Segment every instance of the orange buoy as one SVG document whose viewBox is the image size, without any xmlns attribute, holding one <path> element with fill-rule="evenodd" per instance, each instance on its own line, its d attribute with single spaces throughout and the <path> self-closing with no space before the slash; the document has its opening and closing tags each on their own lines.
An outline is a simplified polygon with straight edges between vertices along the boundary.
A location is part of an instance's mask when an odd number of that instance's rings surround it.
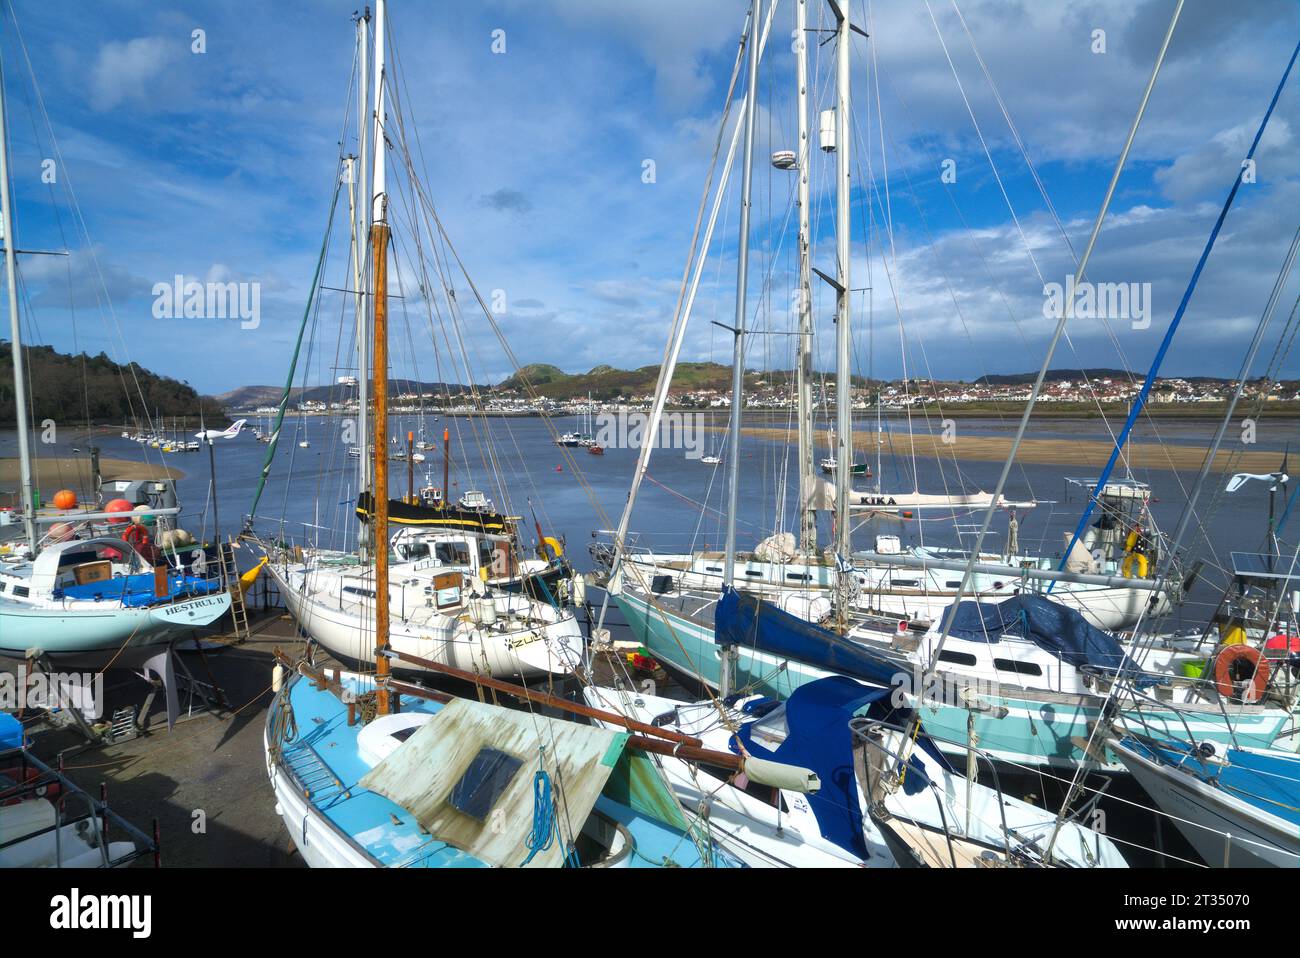
<svg viewBox="0 0 1300 958">
<path fill-rule="evenodd" d="M 1214 659 L 1214 680 L 1219 693 L 1226 698 L 1247 703 L 1258 702 L 1267 688 L 1272 667 L 1256 648 L 1247 644 L 1222 645 L 1216 652 Z"/>
<path fill-rule="evenodd" d="M 133 504 L 127 500 L 118 498 L 110 501 L 105 507 L 105 513 L 129 513 L 134 509 Z M 128 521 L 129 517 L 125 517 L 111 519 L 110 522 L 115 523 L 120 523 Z"/>
<path fill-rule="evenodd" d="M 1271 651 L 1300 652 L 1300 636 L 1279 633 L 1268 639 L 1265 644 L 1265 648 Z"/>
<path fill-rule="evenodd" d="M 62 510 L 70 510 L 76 508 L 78 501 L 76 493 L 72 490 L 67 489 L 63 489 L 56 492 L 53 498 L 53 503 L 56 508 Z"/>
</svg>

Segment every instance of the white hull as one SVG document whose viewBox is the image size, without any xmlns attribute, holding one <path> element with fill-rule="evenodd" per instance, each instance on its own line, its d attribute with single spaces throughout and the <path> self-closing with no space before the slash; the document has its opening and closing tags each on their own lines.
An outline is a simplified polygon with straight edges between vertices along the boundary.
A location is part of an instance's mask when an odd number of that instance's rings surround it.
<svg viewBox="0 0 1300 958">
<path fill-rule="evenodd" d="M 960 574 L 936 569 L 907 569 L 899 567 L 855 567 L 856 587 L 851 606 L 855 612 L 883 614 L 923 624 L 938 622 L 956 597 Z M 738 558 L 733 584 L 738 589 L 777 601 L 782 594 L 799 593 L 832 598 L 838 573 L 833 565 L 796 558 L 783 563 L 742 556 Z M 1148 590 L 1060 582 L 1050 595 L 1052 601 L 1080 612 L 1090 624 L 1107 631 L 1118 631 L 1133 625 L 1148 607 L 1154 593 Z M 623 578 L 647 588 L 656 576 L 670 575 L 676 589 L 721 591 L 723 565 L 720 556 L 679 554 L 675 555 L 630 555 L 624 558 Z M 981 573 L 975 575 L 973 588 L 965 594 L 964 599 L 994 601 L 1026 591 L 1035 591 L 1047 584 L 1010 577 L 1000 578 Z M 1172 608 L 1167 594 L 1161 594 L 1156 608 L 1147 611 L 1147 615 L 1160 615 Z M 986 561 L 1001 562 L 999 557 L 990 556 Z"/>
<path fill-rule="evenodd" d="M 337 829 L 307 800 L 293 780 L 274 760 L 269 749 L 264 731 L 264 755 L 275 802 L 275 810 L 284 823 L 291 840 L 310 868 L 344 867 L 353 868 L 377 868 L 377 863 Z"/>
<path fill-rule="evenodd" d="M 582 662 L 583 642 L 575 617 L 521 595 L 500 593 L 491 597 L 499 615 L 496 624 L 476 623 L 463 608 L 435 614 L 423 604 L 423 590 L 419 589 L 419 605 L 413 593 L 409 605 L 390 599 L 389 645 L 394 650 L 460 669 L 494 676 L 527 679 L 567 674 Z M 288 570 L 268 564 L 268 572 L 275 578 L 289 612 L 306 634 L 338 660 L 347 664 L 373 661 L 375 649 L 373 600 L 340 602 L 338 593 L 330 589 L 327 574 L 296 567 Z M 428 671 L 407 663 L 397 662 L 395 667 L 412 671 Z M 522 621 L 521 614 L 531 617 L 529 624 Z"/>
<path fill-rule="evenodd" d="M 1300 862 L 1300 839 L 1294 825 L 1276 816 L 1266 813 L 1220 789 L 1207 784 L 1192 774 L 1157 763 L 1127 747 L 1112 742 L 1111 747 L 1160 810 L 1168 814 L 1179 831 L 1211 867 L 1255 868 L 1260 867 L 1295 868 Z"/>
</svg>

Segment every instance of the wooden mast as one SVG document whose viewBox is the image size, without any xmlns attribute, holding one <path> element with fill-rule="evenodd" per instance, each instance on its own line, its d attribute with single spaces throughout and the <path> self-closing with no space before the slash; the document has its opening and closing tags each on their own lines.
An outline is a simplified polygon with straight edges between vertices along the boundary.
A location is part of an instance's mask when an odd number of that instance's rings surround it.
<svg viewBox="0 0 1300 958">
<path fill-rule="evenodd" d="M 373 510 L 373 552 L 375 559 L 375 614 L 377 711 L 380 716 L 390 713 L 390 660 L 386 654 L 389 644 L 389 578 L 387 421 L 388 417 L 387 263 L 389 232 L 386 215 L 384 109 L 385 0 L 377 0 L 375 16 L 374 97 L 375 101 L 373 149 L 374 163 L 372 224 L 370 234 L 373 257 L 374 292 L 373 365 L 375 420 Z"/>
</svg>

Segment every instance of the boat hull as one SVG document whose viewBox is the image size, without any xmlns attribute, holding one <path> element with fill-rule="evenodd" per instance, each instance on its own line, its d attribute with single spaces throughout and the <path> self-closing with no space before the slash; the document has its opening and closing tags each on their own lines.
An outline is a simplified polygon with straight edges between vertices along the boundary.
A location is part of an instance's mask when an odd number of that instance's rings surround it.
<svg viewBox="0 0 1300 958">
<path fill-rule="evenodd" d="M 1087 741 L 1095 724 L 1102 718 L 1102 697 L 1003 688 L 997 695 L 981 694 L 981 703 L 1008 710 L 1003 718 L 992 710 L 978 711 L 926 701 L 922 712 L 926 730 L 944 752 L 956 756 L 966 755 L 972 713 L 975 745 L 1002 763 L 1021 766 L 1074 768 L 1089 758 L 1079 743 Z M 657 659 L 677 672 L 717 689 L 721 678 L 721 655 L 711 623 L 649 606 L 641 595 L 626 590 L 614 596 L 636 640 L 642 643 Z M 1196 712 L 1143 704 L 1141 718 L 1150 734 L 1182 737 L 1188 727 L 1198 741 L 1236 744 L 1267 749 L 1291 717 L 1280 708 L 1231 709 L 1231 732 L 1221 713 Z M 800 685 L 832 674 L 815 666 L 736 646 L 734 659 L 736 686 L 785 700 Z M 1107 754 L 1103 770 L 1123 773 L 1124 767 L 1115 756 Z M 900 679 L 913 677 L 909 666 L 900 664 Z"/>
<path fill-rule="evenodd" d="M 1271 867 L 1294 868 L 1300 861 L 1300 836 L 1293 825 L 1275 816 L 1264 813 L 1185 772 L 1161 764 L 1120 743 L 1113 749 L 1160 810 L 1170 815 L 1176 828 L 1211 867 Z"/>
<path fill-rule="evenodd" d="M 502 677 L 529 679 L 570 673 L 581 661 L 583 646 L 581 632 L 572 616 L 562 615 L 548 625 L 512 631 L 496 631 L 473 625 L 465 617 L 453 624 L 414 625 L 406 623 L 398 612 L 390 621 L 389 644 L 393 650 L 467 671 Z M 362 616 L 307 595 L 297 583 L 303 582 L 301 573 L 289 577 L 281 567 L 266 566 L 277 584 L 287 608 L 304 632 L 339 661 L 349 664 L 373 662 L 375 643 L 372 613 Z M 423 673 L 430 671 L 404 662 L 394 664 L 399 670 Z"/>
<path fill-rule="evenodd" d="M 108 666 L 130 668 L 137 667 L 187 630 L 211 624 L 230 608 L 231 597 L 227 592 L 191 598 L 154 607 L 85 610 L 49 609 L 9 602 L 0 607 L 0 657 L 23 659 L 31 648 L 40 649 L 56 665 L 97 670 Z"/>
</svg>

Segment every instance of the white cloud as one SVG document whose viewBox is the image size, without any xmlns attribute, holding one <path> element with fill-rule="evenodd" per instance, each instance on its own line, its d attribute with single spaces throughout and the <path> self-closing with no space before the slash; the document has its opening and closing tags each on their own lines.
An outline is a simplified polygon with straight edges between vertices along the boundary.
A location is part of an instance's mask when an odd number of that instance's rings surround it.
<svg viewBox="0 0 1300 958">
<path fill-rule="evenodd" d="M 177 58 L 179 51 L 177 40 L 161 37 L 138 37 L 127 41 L 109 41 L 102 46 L 91 72 L 91 102 L 96 111 L 108 111 L 128 100 L 146 98 L 153 85 L 170 63 Z"/>
</svg>

